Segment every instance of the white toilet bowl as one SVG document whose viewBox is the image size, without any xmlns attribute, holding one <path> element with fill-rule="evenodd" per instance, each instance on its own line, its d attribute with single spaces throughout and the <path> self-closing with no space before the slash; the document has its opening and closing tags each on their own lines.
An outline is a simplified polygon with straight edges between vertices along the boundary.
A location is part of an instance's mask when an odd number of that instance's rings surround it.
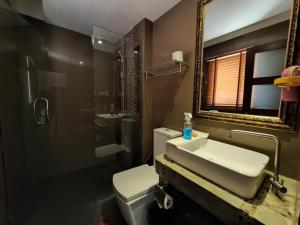
<svg viewBox="0 0 300 225">
<path fill-rule="evenodd" d="M 148 210 L 151 205 L 154 201 L 154 189 L 155 185 L 159 183 L 159 176 L 155 171 L 155 167 L 146 164 L 141 166 L 139 166 L 113 175 L 113 185 L 114 191 L 116 195 L 118 204 L 122 214 L 126 222 L 130 225 L 148 225 L 147 220 Z M 180 132 L 165 128 L 159 128 L 154 130 L 154 149 L 153 160 L 155 166 L 155 157 L 166 152 L 166 142 L 167 140 L 181 136 L 181 132 Z"/>
<path fill-rule="evenodd" d="M 146 164 L 141 166 L 137 167 L 118 173 L 113 176 L 113 186 L 116 196 L 118 205 L 125 220 L 129 225 L 147 225 L 147 218 L 148 210 L 151 205 L 154 201 L 154 186 L 158 183 L 159 177 L 156 173 L 154 167 L 153 167 Z"/>
</svg>

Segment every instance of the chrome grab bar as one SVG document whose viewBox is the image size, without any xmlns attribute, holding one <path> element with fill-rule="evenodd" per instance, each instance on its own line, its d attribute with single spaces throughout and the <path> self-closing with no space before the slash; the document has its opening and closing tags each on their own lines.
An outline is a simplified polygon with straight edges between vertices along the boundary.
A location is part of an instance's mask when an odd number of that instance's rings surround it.
<svg viewBox="0 0 300 225">
<path fill-rule="evenodd" d="M 49 119 L 49 102 L 47 98 L 39 97 L 40 98 L 36 98 L 34 101 L 33 107 L 34 117 L 36 124 L 41 125 L 46 125 L 48 123 Z M 36 106 L 39 101 L 44 101 L 46 106 L 45 116 L 45 120 L 43 121 L 41 121 L 38 117 L 36 110 Z"/>
</svg>

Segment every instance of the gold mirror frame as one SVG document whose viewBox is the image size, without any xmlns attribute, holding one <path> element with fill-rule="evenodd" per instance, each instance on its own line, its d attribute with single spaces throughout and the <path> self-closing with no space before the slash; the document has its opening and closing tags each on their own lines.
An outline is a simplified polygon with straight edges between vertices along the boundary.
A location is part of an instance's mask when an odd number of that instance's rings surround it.
<svg viewBox="0 0 300 225">
<path fill-rule="evenodd" d="M 196 36 L 195 68 L 193 111 L 194 117 L 199 118 L 214 120 L 225 122 L 252 126 L 266 128 L 283 130 L 296 132 L 298 130 L 299 110 L 299 102 L 289 102 L 281 101 L 278 117 L 263 116 L 255 115 L 233 113 L 221 112 L 214 112 L 201 110 L 201 90 L 202 86 L 201 82 L 203 74 L 202 75 L 203 57 L 203 38 L 204 16 L 204 6 L 212 0 L 199 0 L 197 4 L 197 13 Z M 300 33 L 297 28 L 300 0 L 294 0 L 292 10 L 289 31 L 287 46 L 286 63 L 286 67 L 293 65 L 294 60 L 294 53 L 296 37 L 300 38 Z"/>
</svg>

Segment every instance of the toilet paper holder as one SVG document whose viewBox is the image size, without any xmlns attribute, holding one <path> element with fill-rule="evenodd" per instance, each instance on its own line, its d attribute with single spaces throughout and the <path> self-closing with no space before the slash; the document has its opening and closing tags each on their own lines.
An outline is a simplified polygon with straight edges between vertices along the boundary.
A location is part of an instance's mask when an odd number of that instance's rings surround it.
<svg viewBox="0 0 300 225">
<path fill-rule="evenodd" d="M 174 204 L 173 198 L 165 191 L 165 187 L 160 185 L 156 185 L 155 188 L 154 193 L 156 202 L 158 203 L 159 208 L 163 208 L 167 210 L 173 208 Z"/>
</svg>

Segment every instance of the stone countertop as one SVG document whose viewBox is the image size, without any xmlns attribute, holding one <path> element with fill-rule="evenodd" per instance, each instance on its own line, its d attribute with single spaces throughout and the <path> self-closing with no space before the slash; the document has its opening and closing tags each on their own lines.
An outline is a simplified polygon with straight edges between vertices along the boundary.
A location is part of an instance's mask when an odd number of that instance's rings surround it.
<svg viewBox="0 0 300 225">
<path fill-rule="evenodd" d="M 283 176 L 279 176 L 284 179 L 284 183 L 288 190 L 289 191 L 280 198 L 271 192 L 271 186 L 268 177 L 271 175 L 267 175 L 255 198 L 250 200 L 246 200 L 209 181 L 202 177 L 167 159 L 166 155 L 161 155 L 156 157 L 156 170 L 160 177 L 160 184 L 168 183 L 189 197 L 227 224 L 249 224 L 286 225 L 294 225 L 298 224 L 300 209 L 300 182 Z"/>
</svg>

